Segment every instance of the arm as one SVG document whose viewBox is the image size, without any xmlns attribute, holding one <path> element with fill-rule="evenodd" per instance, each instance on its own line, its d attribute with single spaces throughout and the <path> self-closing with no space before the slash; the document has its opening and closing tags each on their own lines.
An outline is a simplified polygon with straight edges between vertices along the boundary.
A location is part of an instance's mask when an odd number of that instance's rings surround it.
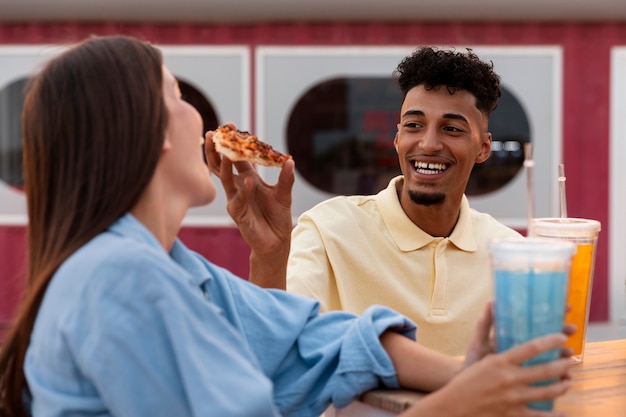
<svg viewBox="0 0 626 417">
<path fill-rule="evenodd" d="M 251 247 L 249 280 L 259 286 L 286 289 L 286 268 L 290 247 L 292 225 L 291 204 L 292 198 L 291 194 L 294 181 L 294 160 L 286 161 L 275 185 L 266 184 L 250 162 L 232 162 L 226 158 L 222 158 L 215 150 L 212 138 L 212 132 L 207 132 L 205 146 L 206 157 L 211 171 L 221 179 L 227 198 L 227 210 L 237 225 L 246 243 Z M 237 174 L 233 173 L 233 164 L 237 170 Z"/>
<path fill-rule="evenodd" d="M 454 358 L 424 347 L 412 340 L 395 332 L 387 331 L 381 337 L 381 343 L 389 355 L 396 370 L 399 384 L 403 387 L 428 392 L 438 390 L 450 381 L 462 369 L 462 362 Z"/>
<path fill-rule="evenodd" d="M 108 414 L 123 417 L 146 415 L 157 417 L 176 416 L 238 415 L 245 416 L 257 415 L 280 416 L 272 399 L 273 386 L 251 356 L 244 338 L 224 317 L 222 311 L 207 301 L 198 287 L 190 286 L 188 278 L 181 278 L 181 269 L 167 266 L 169 273 L 165 274 L 147 262 L 133 263 L 127 257 L 142 258 L 131 250 L 115 267 L 102 267 L 79 302 L 80 306 L 64 324 L 68 330 L 62 332 L 70 347 L 67 357 L 77 365 L 63 375 L 53 370 L 44 392 L 37 379 L 39 409 L 48 412 L 62 408 L 57 415 L 65 415 L 72 410 L 77 414 Z M 52 370 L 34 366 L 35 371 L 50 376 Z M 76 387 L 72 396 L 70 387 Z"/>
<path fill-rule="evenodd" d="M 285 416 L 318 416 L 333 402 L 339 407 L 347 405 L 359 395 L 377 387 L 399 388 L 393 364 L 378 341 L 380 336 L 387 328 L 403 334 L 408 339 L 414 336 L 415 326 L 407 319 L 387 308 L 379 306 L 369 308 L 361 317 L 345 312 L 330 312 L 318 315 L 318 305 L 314 300 L 283 291 L 260 291 L 259 287 L 240 280 L 228 280 L 228 284 L 234 294 L 232 304 L 221 306 L 227 315 L 237 316 L 235 321 L 245 320 L 242 327 L 249 345 L 254 347 L 254 353 L 263 368 L 274 384 L 274 394 L 278 407 Z M 212 287 L 216 290 L 220 280 L 212 282 Z"/>
<path fill-rule="evenodd" d="M 540 412 L 528 409 L 526 403 L 536 401 L 553 399 L 565 393 L 572 383 L 566 378 L 572 362 L 568 357 L 544 364 L 527 367 L 521 367 L 522 362 L 545 351 L 562 346 L 567 338 L 563 335 L 556 334 L 539 338 L 500 354 L 490 355 L 462 371 L 441 389 L 427 396 L 413 407 L 401 414 L 401 417 L 424 417 L 445 415 L 451 417 L 480 416 L 484 417 L 515 416 L 560 416 L 559 412 Z M 550 379 L 559 379 L 559 381 L 549 385 L 532 387 L 531 383 Z"/>
<path fill-rule="evenodd" d="M 402 417 L 423 417 L 444 415 L 452 417 L 473 416 L 536 415 L 525 406 L 528 402 L 555 398 L 565 392 L 569 386 L 568 371 L 572 364 L 570 359 L 566 358 L 546 364 L 525 368 L 520 367 L 523 362 L 542 352 L 562 346 L 566 339 L 565 335 L 552 335 L 537 339 L 497 355 L 491 353 L 493 349 L 490 336 L 490 330 L 492 322 L 491 303 L 487 304 L 484 313 L 477 325 L 474 338 L 470 345 L 463 368 L 459 361 L 446 360 L 431 352 L 419 352 L 420 348 L 413 348 L 395 334 L 385 333 L 381 339 L 397 369 L 400 385 L 427 391 L 438 390 L 426 397 L 416 405 L 402 414 Z M 529 383 L 540 381 L 559 378 L 560 382 L 541 387 L 528 387 Z M 566 326 L 565 333 L 572 330 Z M 422 365 L 416 365 L 421 359 Z"/>
</svg>

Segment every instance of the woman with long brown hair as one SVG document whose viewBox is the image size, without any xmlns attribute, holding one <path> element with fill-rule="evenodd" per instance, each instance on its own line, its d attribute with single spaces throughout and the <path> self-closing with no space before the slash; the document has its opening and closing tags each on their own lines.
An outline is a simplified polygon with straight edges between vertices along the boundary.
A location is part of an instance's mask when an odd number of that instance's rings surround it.
<svg viewBox="0 0 626 417">
<path fill-rule="evenodd" d="M 446 415 L 461 402 L 464 415 L 553 415 L 528 411 L 526 402 L 557 397 L 567 389 L 568 359 L 524 369 L 519 364 L 538 353 L 563 346 L 564 335 L 552 335 L 487 358 L 490 315 L 487 309 L 465 364 L 415 344 L 415 326 L 404 317 L 385 307 L 371 307 L 360 317 L 340 312 L 319 314 L 317 302 L 277 290 L 266 290 L 242 280 L 186 248 L 176 237 L 187 209 L 212 202 L 216 190 L 199 148 L 203 124 L 197 111 L 182 99 L 176 80 L 163 64 L 159 50 L 130 37 L 105 37 L 88 39 L 51 60 L 35 78 L 28 89 L 23 116 L 24 165 L 29 219 L 29 287 L 14 324 L 0 351 L 0 415 L 9 417 L 38 416 L 317 416 L 332 402 L 342 407 L 365 391 L 379 386 L 412 388 L 436 391 L 404 415 Z M 248 211 L 244 214 L 271 225 L 279 224 L 277 240 L 290 228 L 290 201 L 294 162 L 285 163 L 275 187 L 264 184 L 246 162 L 235 164 L 242 178 L 233 179 L 230 162 L 224 159 L 219 176 L 229 184 L 229 198 L 240 192 Z M 528 387 L 528 383 L 553 378 L 563 380 L 545 387 Z M 212 161 L 216 158 L 208 140 L 207 151 Z M 271 206 L 275 217 L 263 217 Z"/>
</svg>

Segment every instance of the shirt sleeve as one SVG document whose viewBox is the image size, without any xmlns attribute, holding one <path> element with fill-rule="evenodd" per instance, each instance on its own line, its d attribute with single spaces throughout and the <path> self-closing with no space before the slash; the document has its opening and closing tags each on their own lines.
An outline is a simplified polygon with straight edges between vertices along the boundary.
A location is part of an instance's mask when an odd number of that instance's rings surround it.
<svg viewBox="0 0 626 417">
<path fill-rule="evenodd" d="M 95 280 L 71 326 L 73 334 L 66 336 L 72 338 L 79 369 L 94 386 L 111 415 L 120 417 L 141 416 L 162 417 L 181 416 L 280 416 L 272 397 L 272 383 L 254 362 L 242 336 L 225 318 L 219 308 L 207 302 L 199 288 L 193 287 L 175 275 L 178 270 L 166 271 L 134 262 L 121 262 L 116 266 L 111 266 Z M 88 338 L 77 337 L 82 332 Z"/>
<path fill-rule="evenodd" d="M 379 337 L 385 330 L 392 330 L 414 339 L 416 327 L 411 321 L 387 307 L 373 306 L 360 316 L 345 312 L 331 312 L 319 314 L 319 303 L 310 299 L 278 290 L 266 290 L 242 280 L 226 280 L 231 290 L 211 292 L 232 293 L 233 301 L 219 300 L 227 315 L 236 316 L 247 341 L 264 371 L 274 383 L 274 398 L 281 412 L 286 416 L 312 417 L 320 414 L 333 402 L 338 408 L 347 405 L 362 393 L 380 386 L 398 389 L 397 374 L 389 357 L 380 343 Z M 211 286 L 220 285 L 220 279 L 211 282 Z"/>
<path fill-rule="evenodd" d="M 298 220 L 297 224 L 292 232 L 292 238 L 287 270 L 287 290 L 293 293 L 319 300 L 322 312 L 332 309 L 341 309 L 333 271 L 326 250 L 322 237 L 314 222 L 310 217 L 303 215 Z"/>
</svg>

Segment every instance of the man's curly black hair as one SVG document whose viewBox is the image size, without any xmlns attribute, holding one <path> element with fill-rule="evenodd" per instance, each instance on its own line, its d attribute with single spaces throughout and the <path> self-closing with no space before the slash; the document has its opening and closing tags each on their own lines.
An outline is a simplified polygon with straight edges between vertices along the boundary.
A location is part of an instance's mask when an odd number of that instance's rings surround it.
<svg viewBox="0 0 626 417">
<path fill-rule="evenodd" d="M 465 90 L 475 96 L 477 108 L 488 115 L 494 110 L 501 95 L 500 84 L 500 76 L 493 71 L 493 62 L 486 63 L 480 60 L 478 56 L 469 49 L 465 53 L 452 50 L 441 50 L 431 47 L 421 47 L 414 50 L 412 54 L 402 60 L 393 73 L 393 78 L 397 80 L 404 96 L 413 88 L 422 84 L 427 90 L 440 86 L 446 86 L 452 95 L 456 90 Z"/>
</svg>

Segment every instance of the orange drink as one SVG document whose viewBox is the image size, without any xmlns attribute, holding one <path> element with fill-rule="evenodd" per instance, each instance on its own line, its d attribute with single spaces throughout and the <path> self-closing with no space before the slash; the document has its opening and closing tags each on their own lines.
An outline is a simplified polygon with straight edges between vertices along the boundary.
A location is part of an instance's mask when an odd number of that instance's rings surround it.
<svg viewBox="0 0 626 417">
<path fill-rule="evenodd" d="M 592 289 L 596 246 L 598 234 L 600 230 L 600 223 L 594 220 L 573 218 L 541 218 L 532 220 L 532 226 L 533 236 L 560 239 L 575 242 L 578 248 L 572 260 L 567 301 L 570 309 L 564 321 L 577 325 L 577 331 L 568 340 L 565 346 L 572 348 L 574 352 L 573 359 L 578 362 L 582 362 L 587 328 Z"/>
<path fill-rule="evenodd" d="M 569 288 L 567 302 L 571 309 L 566 317 L 566 322 L 577 325 L 578 331 L 571 336 L 564 346 L 571 347 L 574 351 L 574 356 L 582 356 L 589 311 L 586 307 L 589 303 L 591 294 L 594 247 L 593 243 L 580 243 L 574 256 L 570 275 Z M 580 308 L 573 308 L 577 306 Z"/>
</svg>

